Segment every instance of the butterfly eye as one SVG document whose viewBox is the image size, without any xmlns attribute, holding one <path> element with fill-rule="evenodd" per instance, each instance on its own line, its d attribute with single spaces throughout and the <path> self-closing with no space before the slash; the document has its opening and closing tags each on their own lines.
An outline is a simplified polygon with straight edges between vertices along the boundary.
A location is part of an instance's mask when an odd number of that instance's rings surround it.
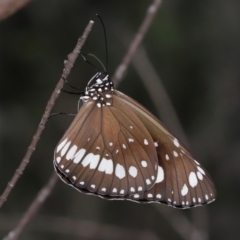
<svg viewBox="0 0 240 240">
<path fill-rule="evenodd" d="M 81 192 L 98 196 L 107 199 L 124 199 L 139 202 L 149 202 L 164 203 L 173 207 L 184 208 L 203 205 L 212 202 L 216 197 L 216 191 L 213 183 L 208 173 L 191 155 L 172 134 L 168 132 L 154 116 L 134 100 L 113 88 L 113 84 L 107 73 L 99 72 L 89 81 L 84 94 L 79 101 L 79 112 L 55 149 L 54 158 L 54 166 L 58 174 L 63 181 Z"/>
</svg>

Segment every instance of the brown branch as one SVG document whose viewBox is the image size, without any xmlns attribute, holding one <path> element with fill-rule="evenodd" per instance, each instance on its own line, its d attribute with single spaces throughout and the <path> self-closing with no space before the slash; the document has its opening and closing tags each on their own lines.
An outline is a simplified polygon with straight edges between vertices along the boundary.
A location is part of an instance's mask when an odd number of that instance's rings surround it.
<svg viewBox="0 0 240 240">
<path fill-rule="evenodd" d="M 27 4 L 31 2 L 33 0 L 0 0 L 0 21 L 1 21 L 5 19 L 13 14 L 22 8 Z"/>
<path fill-rule="evenodd" d="M 155 105 L 160 117 L 165 124 L 169 126 L 169 127 L 181 140 L 185 145 L 189 146 L 186 135 L 182 127 L 176 112 L 166 91 L 163 86 L 159 77 L 152 65 L 150 61 L 144 48 L 140 47 L 136 55 L 133 60 L 133 64 L 137 72 L 141 78 L 152 100 Z"/>
<path fill-rule="evenodd" d="M 51 176 L 48 182 L 39 192 L 24 215 L 21 219 L 17 226 L 12 230 L 8 233 L 9 234 L 2 239 L 5 240 L 14 240 L 18 239 L 18 238 L 24 229 L 30 221 L 36 214 L 39 210 L 42 205 L 50 194 L 52 190 L 56 184 L 58 179 L 58 177 L 54 171 Z"/>
<path fill-rule="evenodd" d="M 129 47 L 129 48 L 121 63 L 116 70 L 112 78 L 113 81 L 116 87 L 119 84 L 123 77 L 135 53 L 138 47 L 142 41 L 154 18 L 161 5 L 162 1 L 160 0 L 153 0 L 152 4 L 151 4 L 147 10 L 147 11 L 146 15 L 138 31 Z"/>
<path fill-rule="evenodd" d="M 133 64 L 137 72 L 141 78 L 146 87 L 147 91 L 149 92 L 153 102 L 155 105 L 162 119 L 184 143 L 186 145 L 189 147 L 187 137 L 182 127 L 176 112 L 166 91 L 161 83 L 161 80 L 158 76 L 150 61 L 144 48 L 142 46 L 138 51 L 136 55 L 133 60 Z M 159 210 L 165 217 L 170 223 L 175 230 L 185 239 L 191 239 L 189 236 L 192 234 L 196 234 L 202 238 L 200 239 L 207 240 L 208 238 L 208 229 L 207 224 L 208 220 L 207 213 L 207 208 L 201 208 L 201 214 L 194 209 L 192 209 L 192 216 L 193 220 L 190 222 L 184 215 L 174 211 L 174 213 L 168 214 L 166 210 Z M 205 223 L 200 227 L 197 221 L 199 218 Z M 180 219 L 179 220 L 180 225 L 176 223 L 176 219 Z"/>
<path fill-rule="evenodd" d="M 33 152 L 34 151 L 39 140 L 43 130 L 45 127 L 47 121 L 55 102 L 59 95 L 64 83 L 63 79 L 67 78 L 75 62 L 75 61 L 79 54 L 81 49 L 83 46 L 91 30 L 94 23 L 93 21 L 90 21 L 85 29 L 83 34 L 78 40 L 77 44 L 72 53 L 68 55 L 68 60 L 64 61 L 64 67 L 62 75 L 54 90 L 50 99 L 47 104 L 46 108 L 40 123 L 29 147 L 24 157 L 12 178 L 8 184 L 0 198 L 0 208 L 6 200 L 11 191 L 14 187 L 16 183 L 26 167 Z"/>
</svg>

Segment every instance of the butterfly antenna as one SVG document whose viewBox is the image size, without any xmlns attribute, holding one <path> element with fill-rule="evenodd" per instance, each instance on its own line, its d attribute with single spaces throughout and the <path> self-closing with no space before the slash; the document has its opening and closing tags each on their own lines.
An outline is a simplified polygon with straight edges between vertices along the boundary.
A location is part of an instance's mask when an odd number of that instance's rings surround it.
<svg viewBox="0 0 240 240">
<path fill-rule="evenodd" d="M 90 62 L 86 59 L 86 56 L 90 56 L 95 58 L 101 65 L 103 68 L 105 72 L 106 70 L 106 69 L 104 65 L 100 60 L 100 59 L 96 57 L 96 55 L 88 53 L 85 54 L 81 53 L 81 55 L 85 62 L 87 63 L 94 68 L 96 68 L 94 69 L 98 71 L 100 70 L 96 67 Z"/>
<path fill-rule="evenodd" d="M 107 42 L 106 30 L 102 19 L 99 14 L 96 14 L 96 15 L 100 21 L 102 25 L 104 32 L 105 43 L 106 55 L 106 68 L 108 71 L 108 49 L 107 45 L 108 47 Z"/>
</svg>

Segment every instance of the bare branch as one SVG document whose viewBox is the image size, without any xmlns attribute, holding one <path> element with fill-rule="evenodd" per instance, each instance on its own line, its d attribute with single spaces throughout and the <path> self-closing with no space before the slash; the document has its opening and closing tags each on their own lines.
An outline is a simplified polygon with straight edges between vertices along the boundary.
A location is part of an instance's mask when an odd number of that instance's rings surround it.
<svg viewBox="0 0 240 240">
<path fill-rule="evenodd" d="M 18 238 L 24 229 L 30 221 L 36 214 L 39 210 L 49 195 L 56 184 L 58 177 L 54 171 L 51 176 L 48 182 L 39 192 L 22 218 L 16 227 L 8 233 L 9 234 L 2 239 L 5 240 L 14 240 L 18 239 Z"/>
<path fill-rule="evenodd" d="M 153 20 L 156 15 L 156 14 L 160 7 L 162 2 L 161 0 L 153 0 L 152 4 L 151 4 L 147 10 L 146 16 L 145 17 L 138 31 L 129 47 L 129 48 L 121 63 L 116 70 L 112 78 L 113 81 L 116 87 L 119 84 L 123 77 L 139 45 L 143 39 Z"/>
<path fill-rule="evenodd" d="M 17 11 L 24 7 L 24 6 L 32 1 L 33 0 L 0 0 L 0 21 L 1 21 L 5 19 L 13 14 Z"/>
<path fill-rule="evenodd" d="M 140 76 L 156 107 L 158 112 L 161 117 L 162 121 L 168 125 L 172 130 L 184 143 L 184 144 L 188 146 L 188 141 L 175 110 L 168 95 L 161 82 L 161 80 L 157 74 L 150 61 L 144 48 L 140 47 L 133 60 L 133 64 L 137 72 Z"/>
<path fill-rule="evenodd" d="M 40 232 L 45 232 L 58 234 L 62 235 L 66 235 L 70 239 L 77 237 L 81 239 L 94 239 L 115 240 L 119 240 L 126 239 L 130 240 L 134 239 L 143 240 L 161 240 L 154 232 L 147 228 L 145 229 L 136 229 L 128 227 L 119 226 L 111 224 L 97 223 L 89 220 L 77 219 L 66 217 L 58 217 L 47 215 L 38 215 L 34 221 L 29 227 L 29 231 Z M 17 216 L 12 216 L 7 215 L 3 216 L 0 216 L 0 231 L 6 230 L 10 228 L 12 221 L 14 224 L 17 220 Z"/>
<path fill-rule="evenodd" d="M 178 210 L 172 211 L 174 209 L 162 208 L 158 205 L 155 205 L 157 210 L 161 213 L 161 215 L 165 217 L 165 218 L 177 233 L 185 240 L 193 240 L 197 239 L 206 240 L 208 239 L 208 237 L 205 232 L 200 230 L 193 224 L 181 213 Z"/>
<path fill-rule="evenodd" d="M 68 60 L 64 60 L 64 67 L 62 75 L 54 90 L 50 99 L 47 104 L 46 108 L 40 123 L 29 147 L 24 157 L 16 171 L 0 198 L 0 208 L 6 200 L 11 191 L 14 187 L 19 178 L 22 174 L 28 163 L 33 152 L 34 151 L 39 140 L 43 130 L 44 129 L 49 116 L 54 105 L 56 100 L 58 97 L 65 82 L 62 80 L 67 78 L 75 62 L 75 61 L 79 54 L 81 49 L 83 46 L 91 30 L 94 23 L 93 21 L 90 21 L 85 29 L 83 34 L 78 40 L 77 44 L 72 53 L 68 55 Z"/>
</svg>

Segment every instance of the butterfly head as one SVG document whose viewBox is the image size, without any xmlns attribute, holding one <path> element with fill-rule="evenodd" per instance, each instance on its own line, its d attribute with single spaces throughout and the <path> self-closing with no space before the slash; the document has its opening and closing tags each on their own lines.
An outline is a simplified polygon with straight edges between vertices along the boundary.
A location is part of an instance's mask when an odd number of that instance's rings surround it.
<svg viewBox="0 0 240 240">
<path fill-rule="evenodd" d="M 84 94 L 80 97 L 79 102 L 79 108 L 86 102 L 90 100 L 92 100 L 96 101 L 97 106 L 100 107 L 107 105 L 105 106 L 110 106 L 111 104 L 111 96 L 114 91 L 114 85 L 110 78 L 109 79 L 109 74 L 106 72 L 97 72 L 90 80 L 87 85 L 85 89 Z"/>
</svg>

